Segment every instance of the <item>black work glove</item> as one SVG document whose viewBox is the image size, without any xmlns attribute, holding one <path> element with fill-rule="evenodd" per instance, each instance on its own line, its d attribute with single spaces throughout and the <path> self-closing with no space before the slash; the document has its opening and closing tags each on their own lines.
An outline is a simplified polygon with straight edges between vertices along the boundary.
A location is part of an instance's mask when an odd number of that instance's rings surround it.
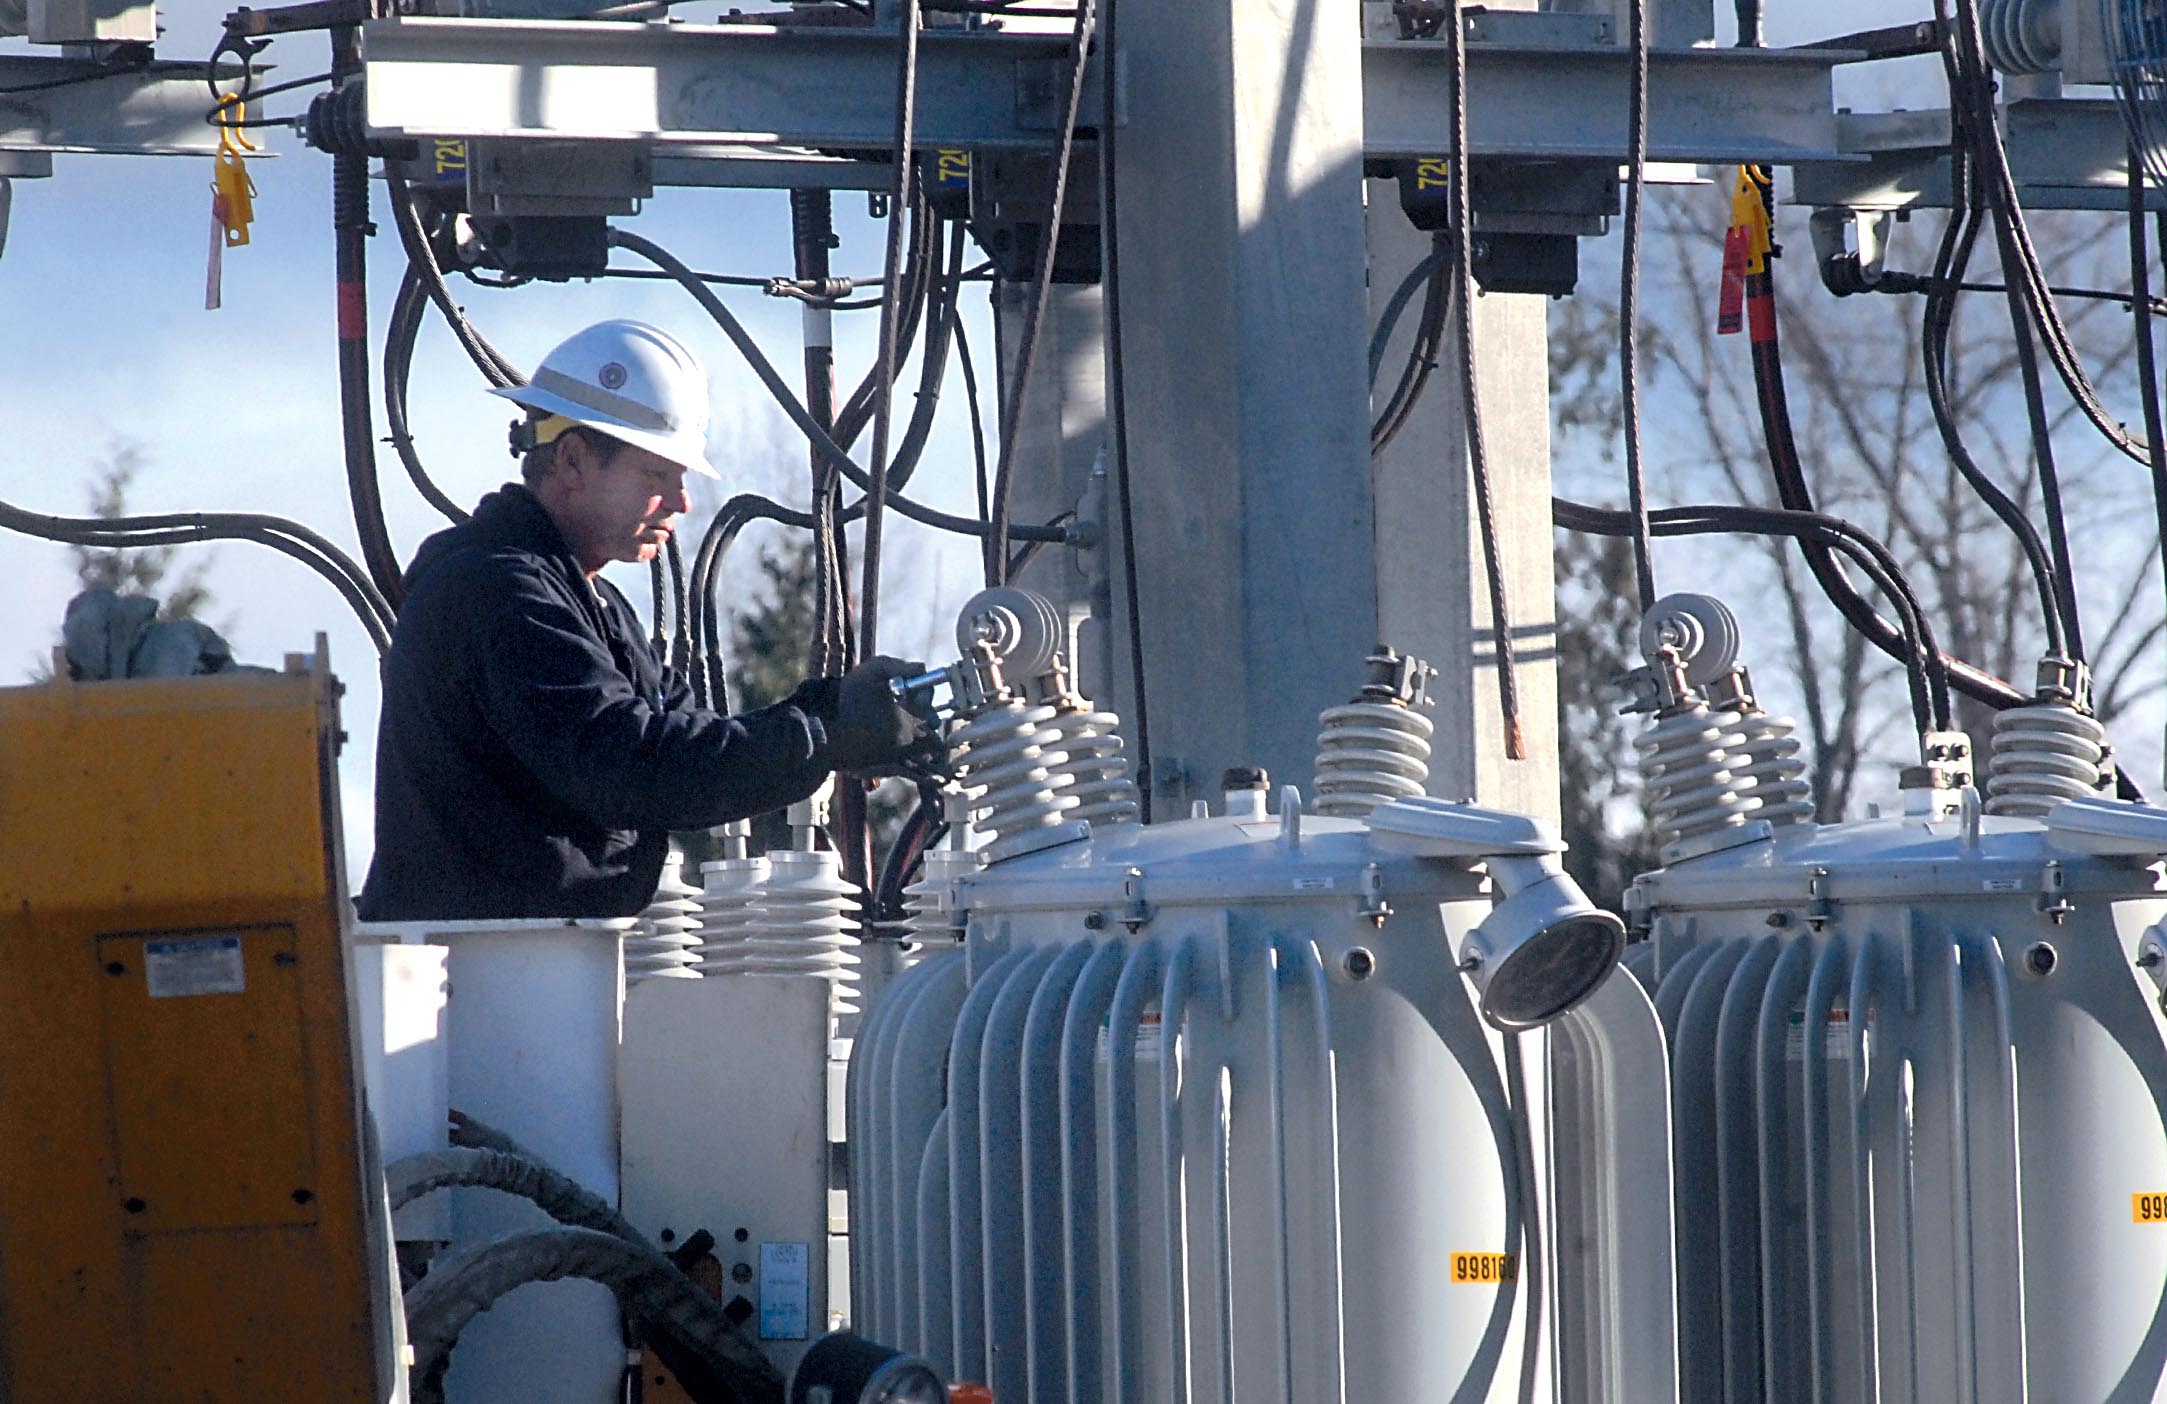
<svg viewBox="0 0 2167 1404">
<path fill-rule="evenodd" d="M 828 760 L 837 770 L 866 771 L 892 767 L 925 755 L 930 745 L 937 749 L 939 738 L 929 723 L 893 694 L 890 681 L 923 673 L 926 665 L 878 655 L 852 668 L 839 680 L 833 725 L 828 727 Z"/>
</svg>

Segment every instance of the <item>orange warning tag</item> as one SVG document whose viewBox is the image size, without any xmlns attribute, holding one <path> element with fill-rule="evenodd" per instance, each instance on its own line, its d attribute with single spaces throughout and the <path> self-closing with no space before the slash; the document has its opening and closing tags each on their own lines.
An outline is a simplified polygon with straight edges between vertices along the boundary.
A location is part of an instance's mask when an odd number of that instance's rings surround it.
<svg viewBox="0 0 2167 1404">
<path fill-rule="evenodd" d="M 1735 334 L 1743 330 L 1746 280 L 1747 248 L 1746 229 L 1734 224 L 1726 232 L 1719 298 L 1717 330 L 1719 335 Z"/>
</svg>

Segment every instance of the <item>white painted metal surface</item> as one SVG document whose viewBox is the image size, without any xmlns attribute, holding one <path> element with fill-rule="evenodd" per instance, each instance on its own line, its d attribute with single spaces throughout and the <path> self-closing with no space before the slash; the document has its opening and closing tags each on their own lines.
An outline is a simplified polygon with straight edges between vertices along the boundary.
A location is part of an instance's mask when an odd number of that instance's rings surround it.
<svg viewBox="0 0 2167 1404">
<path fill-rule="evenodd" d="M 1641 879 L 1654 935 L 1631 959 L 1649 985 L 1670 1041 L 1676 1125 L 1677 1252 L 1684 1398 L 1694 1404 L 1743 1399 L 1991 1404 L 2158 1400 L 2167 1363 L 2167 1222 L 2145 1219 L 2142 1195 L 2167 1193 L 2167 1056 L 2156 993 L 2134 967 L 2145 930 L 2167 912 L 2155 853 L 2097 857 L 2051 848 L 2039 822 L 1979 816 L 1975 803 L 1907 818 L 1782 830 L 1778 838 L 1685 862 Z"/>
<path fill-rule="evenodd" d="M 425 939 L 447 947 L 448 1000 L 445 1019 L 450 1105 L 500 1129 L 608 1201 L 618 1193 L 618 1108 L 616 1074 L 621 994 L 620 938 L 629 921 L 553 922 L 450 922 L 424 927 Z M 559 1282 L 518 1287 L 462 1333 L 446 1387 L 450 1404 L 609 1404 L 617 1398 L 624 1365 L 620 1319 L 610 1290 L 592 1282 Z M 490 1190 L 461 1190 L 451 1196 L 454 1247 L 551 1224 L 535 1206 Z"/>
<path fill-rule="evenodd" d="M 359 1036 L 367 1098 L 384 1164 L 445 1147 L 449 1100 L 447 1048 L 442 1035 L 447 998 L 446 951 L 443 946 L 401 943 L 398 932 L 366 927 L 353 946 Z M 395 1237 L 402 1242 L 445 1242 L 451 1238 L 449 1198 L 430 1194 L 397 1210 L 392 1219 Z"/>
<path fill-rule="evenodd" d="M 702 1228 L 715 1236 L 714 1254 L 723 1266 L 725 1305 L 742 1296 L 751 1313 L 746 1328 L 785 1376 L 829 1323 L 828 1174 L 828 992 L 820 979 L 654 981 L 628 991 L 621 1072 L 624 1215 L 664 1249 L 680 1245 Z"/>
</svg>

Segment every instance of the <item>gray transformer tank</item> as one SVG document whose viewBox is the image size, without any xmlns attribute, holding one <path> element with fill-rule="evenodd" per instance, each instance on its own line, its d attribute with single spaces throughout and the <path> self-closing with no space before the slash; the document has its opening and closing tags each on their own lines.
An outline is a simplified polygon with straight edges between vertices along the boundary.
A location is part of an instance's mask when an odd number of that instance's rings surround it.
<svg viewBox="0 0 2167 1404">
<path fill-rule="evenodd" d="M 860 1330 L 930 1358 L 953 1378 L 988 1381 L 999 1399 L 1128 1401 L 1232 1398 L 1509 1400 L 1518 1397 L 1527 1290 L 1518 1278 L 1522 1167 L 1501 1059 L 1455 962 L 1462 941 L 1493 909 L 1477 866 L 1389 852 L 1362 820 L 1264 813 L 1260 796 L 1252 813 L 1096 829 L 1089 840 L 1018 857 L 955 881 L 944 899 L 965 943 L 907 970 L 868 1014 L 851 1070 L 854 1298 Z"/>
<path fill-rule="evenodd" d="M 2167 814 L 2107 800 L 2073 800 L 2040 819 L 1983 816 L 1971 790 L 1917 795 L 1906 817 L 1780 829 L 1773 838 L 1691 858 L 1640 878 L 1632 895 L 1636 926 L 1647 935 L 1625 962 L 1653 995 L 1671 1054 L 1681 1398 L 1691 1404 L 1746 1400 L 1976 1402 L 2153 1401 L 2167 1396 L 2167 1056 L 2158 1001 L 2162 954 L 2153 928 L 2167 912 L 2158 855 L 2167 848 Z"/>
</svg>

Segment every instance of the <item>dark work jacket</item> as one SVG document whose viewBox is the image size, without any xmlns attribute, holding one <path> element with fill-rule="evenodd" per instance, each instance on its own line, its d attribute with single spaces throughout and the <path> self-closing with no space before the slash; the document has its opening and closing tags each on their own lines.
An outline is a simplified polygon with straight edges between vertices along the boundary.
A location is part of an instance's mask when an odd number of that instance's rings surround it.
<svg viewBox="0 0 2167 1404">
<path fill-rule="evenodd" d="M 631 916 L 644 908 L 656 890 L 669 830 L 704 827 L 777 809 L 810 794 L 827 775 L 825 719 L 832 715 L 834 683 L 811 682 L 786 702 L 731 718 L 693 705 L 687 685 L 657 662 L 627 604 L 612 587 L 590 583 L 553 522 L 526 488 L 513 484 L 481 500 L 470 522 L 431 536 L 408 571 L 407 594 L 385 662 L 376 776 L 375 854 L 358 906 L 363 920 Z"/>
</svg>

